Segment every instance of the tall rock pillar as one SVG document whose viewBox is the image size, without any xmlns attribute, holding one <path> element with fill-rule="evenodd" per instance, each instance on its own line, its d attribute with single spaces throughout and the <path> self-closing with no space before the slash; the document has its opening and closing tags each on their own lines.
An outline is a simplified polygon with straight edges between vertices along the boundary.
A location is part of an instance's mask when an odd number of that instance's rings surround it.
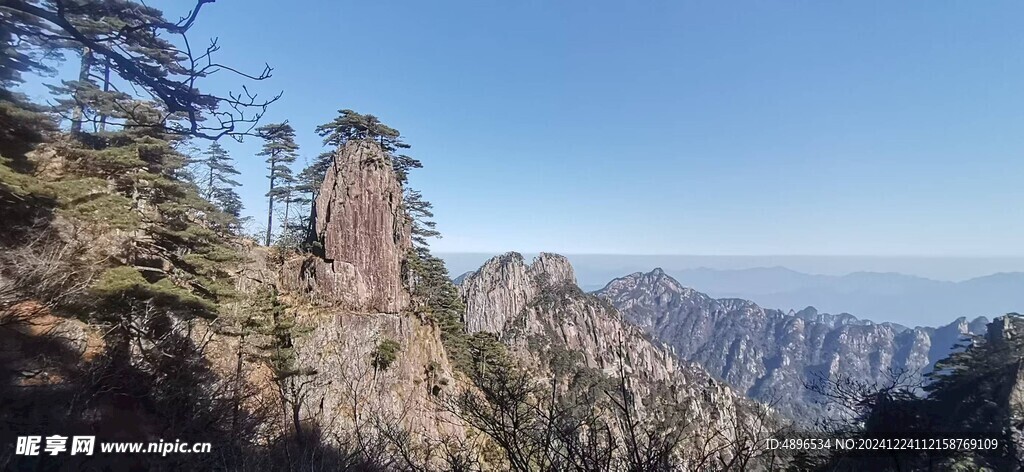
<svg viewBox="0 0 1024 472">
<path fill-rule="evenodd" d="M 409 295 L 405 285 L 403 271 L 407 255 L 411 248 L 411 227 L 403 207 L 402 188 L 393 170 L 390 158 L 374 141 L 356 140 L 348 143 L 337 152 L 332 166 L 327 172 L 316 201 L 313 225 L 315 239 L 322 248 L 322 258 L 312 257 L 303 260 L 298 280 L 293 281 L 339 308 L 359 312 L 397 313 L 409 306 Z"/>
</svg>

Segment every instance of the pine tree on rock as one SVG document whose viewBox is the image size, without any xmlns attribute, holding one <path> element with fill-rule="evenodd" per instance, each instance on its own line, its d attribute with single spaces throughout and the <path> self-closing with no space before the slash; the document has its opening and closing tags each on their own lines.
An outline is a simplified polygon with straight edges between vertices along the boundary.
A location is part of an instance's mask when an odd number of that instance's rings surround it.
<svg viewBox="0 0 1024 472">
<path fill-rule="evenodd" d="M 396 154 L 399 149 L 407 149 L 411 147 L 403 141 L 399 131 L 383 123 L 375 115 L 364 115 L 349 109 L 341 109 L 337 118 L 316 128 L 317 134 L 324 138 L 324 144 L 335 147 L 340 147 L 352 140 L 364 139 L 376 141 L 392 160 L 392 164 L 397 176 L 402 184 L 406 184 L 408 171 L 413 168 L 422 168 L 421 162 L 409 156 Z"/>
<path fill-rule="evenodd" d="M 321 125 L 316 128 L 317 134 L 324 138 L 323 143 L 329 146 L 340 147 L 353 140 L 371 140 L 377 143 L 390 159 L 394 173 L 403 188 L 408 184 L 408 174 L 411 169 L 423 167 L 419 160 L 404 154 L 397 154 L 400 149 L 409 149 L 411 146 L 404 142 L 399 131 L 383 123 L 374 115 L 364 115 L 349 109 L 342 109 L 333 121 Z M 432 204 L 423 199 L 420 192 L 407 188 L 403 193 L 403 197 L 406 215 L 412 224 L 412 238 L 419 251 L 424 250 L 428 244 L 426 239 L 440 236 L 433 221 Z M 313 202 L 334 155 L 326 152 L 300 174 L 304 183 L 303 188 L 311 192 Z"/>
<path fill-rule="evenodd" d="M 272 242 L 274 214 L 274 201 L 286 201 L 291 198 L 295 182 L 295 178 L 289 165 L 297 159 L 298 146 L 295 142 L 295 133 L 293 127 L 286 121 L 282 123 L 275 123 L 262 126 L 257 129 L 258 134 L 264 141 L 262 149 L 257 155 L 266 158 L 268 172 L 269 189 L 266 195 L 268 199 L 268 209 L 265 245 L 269 246 Z"/>
<path fill-rule="evenodd" d="M 364 115 L 349 109 L 339 110 L 339 116 L 330 122 L 321 125 L 316 128 L 316 133 L 325 139 L 323 144 L 339 148 L 351 140 L 370 139 L 377 141 L 386 152 L 391 153 L 400 148 L 408 148 L 409 146 L 403 142 L 398 131 L 384 124 L 375 115 Z"/>
<path fill-rule="evenodd" d="M 423 199 L 421 192 L 411 189 L 404 190 L 403 198 L 406 212 L 411 222 L 411 236 L 417 250 L 422 251 L 426 249 L 429 245 L 427 238 L 440 238 L 440 233 L 436 228 L 436 224 L 433 220 L 432 203 Z"/>
</svg>

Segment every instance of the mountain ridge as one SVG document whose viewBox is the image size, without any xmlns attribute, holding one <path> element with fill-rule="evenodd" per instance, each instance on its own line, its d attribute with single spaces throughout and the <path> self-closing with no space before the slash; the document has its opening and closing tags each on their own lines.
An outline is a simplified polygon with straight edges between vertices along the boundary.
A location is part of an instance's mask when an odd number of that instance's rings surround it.
<svg viewBox="0 0 1024 472">
<path fill-rule="evenodd" d="M 955 282 L 938 280 L 893 272 L 858 271 L 839 276 L 801 273 L 784 267 L 763 267 L 751 269 L 725 270 L 702 268 L 674 271 L 671 276 L 685 285 L 694 287 L 716 298 L 738 298 L 755 301 L 761 306 L 799 310 L 809 305 L 830 313 L 855 313 L 867 319 L 882 319 L 905 326 L 928 326 L 924 316 L 933 319 L 953 319 L 978 313 L 995 314 L 1018 311 L 1024 306 L 1024 294 L 1016 288 L 1024 285 L 1024 272 L 1001 272 Z"/>
<path fill-rule="evenodd" d="M 830 414 L 816 404 L 820 399 L 804 387 L 821 374 L 831 378 L 843 376 L 866 382 L 882 382 L 889 371 L 902 370 L 913 373 L 922 373 L 947 354 L 961 336 L 978 332 L 988 320 L 962 318 L 944 326 L 910 328 L 894 323 L 863 320 L 849 314 L 830 315 L 809 307 L 798 312 L 764 308 L 753 301 L 737 298 L 716 298 L 686 286 L 662 270 L 656 269 L 649 272 L 637 272 L 615 279 L 595 293 L 611 302 L 627 320 L 643 329 L 654 338 L 673 347 L 679 358 L 693 361 L 749 397 L 763 401 L 780 400 L 779 410 L 793 417 L 822 417 Z"/>
</svg>

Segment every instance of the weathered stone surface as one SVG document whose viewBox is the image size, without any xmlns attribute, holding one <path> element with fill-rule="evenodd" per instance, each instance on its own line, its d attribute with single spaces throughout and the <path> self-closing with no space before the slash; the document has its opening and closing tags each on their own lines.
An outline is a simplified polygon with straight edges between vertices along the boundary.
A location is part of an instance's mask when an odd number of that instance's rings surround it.
<svg viewBox="0 0 1024 472">
<path fill-rule="evenodd" d="M 318 375 L 310 379 L 315 386 L 305 400 L 304 410 L 307 420 L 325 429 L 330 437 L 352 437 L 357 428 L 371 429 L 367 422 L 379 421 L 399 426 L 409 435 L 410 445 L 426 447 L 450 437 L 466 437 L 465 428 L 455 416 L 438 407 L 440 399 L 456 393 L 454 371 L 447 358 L 437 329 L 414 317 L 403 314 L 362 314 L 298 310 L 295 321 L 308 330 L 309 334 L 295 338 L 295 352 L 299 365 L 316 367 Z M 395 341 L 399 347 L 395 361 L 385 369 L 375 368 L 372 363 L 374 349 L 385 340 Z M 439 469 L 441 464 L 430 464 Z"/>
<path fill-rule="evenodd" d="M 317 287 L 317 292 L 341 308 L 357 312 L 375 312 L 396 313 L 409 306 L 409 295 L 405 287 L 403 268 L 411 244 L 410 233 L 411 227 L 403 209 L 402 188 L 393 171 L 390 159 L 377 144 L 370 141 L 352 141 L 339 150 L 325 178 L 315 204 L 314 224 L 315 235 L 323 249 L 323 260 L 308 260 L 297 263 L 310 288 Z"/>
<path fill-rule="evenodd" d="M 341 261 L 328 262 L 316 256 L 304 256 L 287 260 L 282 271 L 286 275 L 281 277 L 281 287 L 286 290 L 305 293 L 308 299 L 315 304 L 338 307 L 357 312 L 387 312 L 381 305 L 375 304 L 372 298 L 373 291 L 353 264 Z"/>
<path fill-rule="evenodd" d="M 520 253 L 510 252 L 487 261 L 481 269 L 466 277 L 460 286 L 460 292 L 466 301 L 467 310 L 465 321 L 468 332 L 485 331 L 495 333 L 503 332 L 506 322 L 522 311 L 530 300 L 538 294 L 544 283 L 555 285 L 570 284 L 575 285 L 576 281 L 572 266 L 566 258 L 557 254 L 541 253 L 529 266 Z"/>
<path fill-rule="evenodd" d="M 985 321 L 981 318 L 970 323 L 963 318 L 941 328 L 908 328 L 888 323 L 872 323 L 847 314 L 836 315 L 820 314 L 811 307 L 796 313 L 762 308 L 751 301 L 736 299 L 714 299 L 691 288 L 683 286 L 659 269 L 646 273 L 637 273 L 614 280 L 597 293 L 618 308 L 626 319 L 640 327 L 654 338 L 671 346 L 681 358 L 696 362 L 750 398 L 764 400 L 779 399 L 779 410 L 796 418 L 811 418 L 825 414 L 815 394 L 805 387 L 819 375 L 835 378 L 840 375 L 868 383 L 885 381 L 891 370 L 903 370 L 911 374 L 927 372 L 936 361 L 948 355 L 954 343 L 967 334 L 983 328 Z"/>
<path fill-rule="evenodd" d="M 584 292 L 577 286 L 572 266 L 564 256 L 543 253 L 529 265 L 519 253 L 509 253 L 490 259 L 478 270 L 466 277 L 459 289 L 467 305 L 465 321 L 471 331 L 486 331 L 495 333 L 539 379 L 552 376 L 551 363 L 574 360 L 611 378 L 627 378 L 628 387 L 637 398 L 661 398 L 685 406 L 691 420 L 703 430 L 722 432 L 728 436 L 740 410 L 750 405 L 722 383 L 715 380 L 696 364 L 679 361 L 669 349 L 645 336 L 642 330 L 624 321 L 615 308 L 603 300 Z"/>
<path fill-rule="evenodd" d="M 410 313 L 385 313 L 337 308 L 365 305 L 366 298 L 354 298 L 357 293 L 366 294 L 373 290 L 364 286 L 351 290 L 352 285 L 364 284 L 351 264 L 325 261 L 317 256 L 294 257 L 278 268 L 268 259 L 274 253 L 266 248 L 255 248 L 239 280 L 238 289 L 250 294 L 277 288 L 279 301 L 284 305 L 301 333 L 292 337 L 296 366 L 317 371 L 315 375 L 302 378 L 303 390 L 300 422 L 319 429 L 327 440 L 350 445 L 360 429 L 367 434 L 383 422 L 408 434 L 409 447 L 425 450 L 449 438 L 466 438 L 467 428 L 458 418 L 438 407 L 439 400 L 456 393 L 457 374 L 448 358 L 438 327 Z M 394 362 L 385 369 L 373 366 L 374 351 L 383 341 L 393 341 L 399 345 Z M 432 455 L 422 461 L 428 470 L 444 470 L 439 456 Z M 271 394 L 273 402 L 280 402 L 276 384 L 264 382 L 263 394 Z M 291 417 L 285 417 L 279 427 L 283 431 L 292 430 Z M 238 337 L 221 336 L 220 341 L 237 342 Z"/>
</svg>

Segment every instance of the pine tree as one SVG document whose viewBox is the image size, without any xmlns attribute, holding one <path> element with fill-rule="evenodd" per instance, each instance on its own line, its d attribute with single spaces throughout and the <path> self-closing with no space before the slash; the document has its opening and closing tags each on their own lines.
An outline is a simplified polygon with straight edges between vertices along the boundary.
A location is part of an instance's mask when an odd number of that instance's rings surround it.
<svg viewBox="0 0 1024 472">
<path fill-rule="evenodd" d="M 305 168 L 294 180 L 288 189 L 284 200 L 286 205 L 283 220 L 281 224 L 281 236 L 278 243 L 286 248 L 301 249 L 308 238 L 310 230 L 312 202 L 313 193 L 308 178 L 309 176 Z"/>
<path fill-rule="evenodd" d="M 0 7 L 0 87 L 8 88 L 22 82 L 22 73 L 52 73 L 53 69 L 46 64 L 47 59 L 61 59 L 60 51 L 47 46 L 46 41 L 41 38 L 51 32 L 50 28 L 38 18 L 28 14 Z"/>
<path fill-rule="evenodd" d="M 269 246 L 272 240 L 274 215 L 274 201 L 283 201 L 287 204 L 291 197 L 295 183 L 295 179 L 289 165 L 297 159 L 298 145 L 294 142 L 295 134 L 294 129 L 286 122 L 264 125 L 257 129 L 258 134 L 264 140 L 263 149 L 256 155 L 266 157 L 269 185 L 269 189 L 266 195 L 268 199 L 268 212 L 265 245 Z M 286 214 L 285 221 L 289 218 Z"/>
<path fill-rule="evenodd" d="M 213 198 L 212 202 L 216 204 L 223 212 L 236 218 L 240 218 L 241 212 L 244 207 L 240 197 L 236 191 L 232 188 L 216 189 L 213 194 Z"/>
<path fill-rule="evenodd" d="M 431 219 L 434 215 L 432 211 L 433 205 L 422 198 L 422 194 L 418 191 L 411 189 L 405 189 L 403 196 L 405 209 L 411 223 L 411 234 L 412 240 L 417 249 L 425 249 L 429 244 L 427 241 L 428 238 L 440 237 L 440 232 L 436 230 L 436 223 Z"/>
<path fill-rule="evenodd" d="M 202 181 L 197 183 L 206 199 L 212 201 L 217 190 L 225 187 L 229 188 L 238 187 L 239 183 L 229 177 L 240 173 L 233 167 L 229 154 L 219 143 L 213 142 L 203 154 L 201 158 L 194 162 L 202 168 Z"/>
<path fill-rule="evenodd" d="M 422 168 L 422 163 L 418 160 L 406 155 L 392 155 L 392 160 L 393 168 L 400 182 L 404 185 L 408 182 L 408 174 L 411 169 L 418 168 Z"/>
<path fill-rule="evenodd" d="M 409 156 L 396 154 L 399 149 L 407 149 L 411 147 L 403 141 L 399 131 L 383 123 L 375 115 L 363 115 L 349 109 L 342 109 L 333 121 L 321 125 L 316 128 L 316 133 L 323 138 L 324 145 L 335 147 L 340 147 L 352 140 L 358 140 L 362 139 L 376 141 L 391 159 L 393 167 L 401 183 L 406 183 L 408 171 L 413 168 L 422 168 L 421 162 Z"/>
<path fill-rule="evenodd" d="M 72 122 L 72 131 L 80 132 L 85 121 L 92 121 L 98 130 L 107 126 L 111 110 L 126 115 L 157 112 L 162 119 L 154 120 L 141 116 L 132 116 L 131 126 L 164 126 L 166 131 L 175 134 L 215 139 L 225 135 L 246 136 L 280 94 L 263 101 L 247 90 L 225 96 L 205 93 L 200 90 L 202 81 L 215 71 L 224 70 L 250 80 L 260 81 L 270 77 L 271 68 L 267 65 L 261 74 L 246 74 L 217 63 L 212 57 L 220 49 L 215 40 L 205 48 L 192 49 L 186 35 L 198 17 L 203 6 L 214 2 L 202 0 L 185 16 L 176 22 L 166 20 L 161 11 L 131 0 L 55 1 L 19 1 L 3 2 L 0 12 L 0 40 L 4 43 L 0 69 L 0 80 L 8 80 L 44 59 L 58 58 L 69 52 L 79 55 L 81 60 L 77 77 L 62 86 L 69 94 L 57 104 Z M 135 95 L 147 96 L 160 105 L 148 110 L 139 110 L 130 106 Z M 111 81 L 111 76 L 131 85 L 133 96 L 119 94 Z M 179 42 L 167 40 L 172 36 L 181 36 Z M 101 93 L 109 100 L 96 100 Z M 215 114 L 216 120 L 204 119 Z"/>
<path fill-rule="evenodd" d="M 297 190 L 306 194 L 311 201 L 315 201 L 319 194 L 320 189 L 327 172 L 333 163 L 334 156 L 334 152 L 323 152 L 300 172 L 297 178 L 299 183 Z"/>
<path fill-rule="evenodd" d="M 410 147 L 401 140 L 399 131 L 384 124 L 374 115 L 364 115 L 349 109 L 343 109 L 338 112 L 339 116 L 330 122 L 321 125 L 316 128 L 316 133 L 324 138 L 324 144 L 334 147 L 340 147 L 352 140 L 371 139 L 378 142 L 385 151 L 391 153 L 397 149 Z"/>
<path fill-rule="evenodd" d="M 171 74 L 186 74 L 187 70 L 181 63 L 182 55 L 175 52 L 175 46 L 161 36 L 134 30 L 142 25 L 168 23 L 161 11 L 131 0 L 98 0 L 67 5 L 64 9 L 68 24 L 87 38 L 118 38 L 105 40 L 116 47 L 132 53 L 134 62 L 141 66 Z M 60 86 L 50 87 L 56 94 L 65 96 L 56 101 L 55 110 L 71 122 L 70 129 L 73 134 L 81 133 L 85 122 L 93 123 L 93 131 L 106 131 L 107 123 L 124 124 L 121 120 L 110 121 L 111 118 L 123 117 L 135 113 L 130 105 L 134 99 L 129 95 L 112 89 L 111 76 L 111 60 L 109 56 L 97 55 L 98 46 L 69 41 L 65 46 L 80 56 L 78 75 L 75 80 L 63 81 Z"/>
</svg>

